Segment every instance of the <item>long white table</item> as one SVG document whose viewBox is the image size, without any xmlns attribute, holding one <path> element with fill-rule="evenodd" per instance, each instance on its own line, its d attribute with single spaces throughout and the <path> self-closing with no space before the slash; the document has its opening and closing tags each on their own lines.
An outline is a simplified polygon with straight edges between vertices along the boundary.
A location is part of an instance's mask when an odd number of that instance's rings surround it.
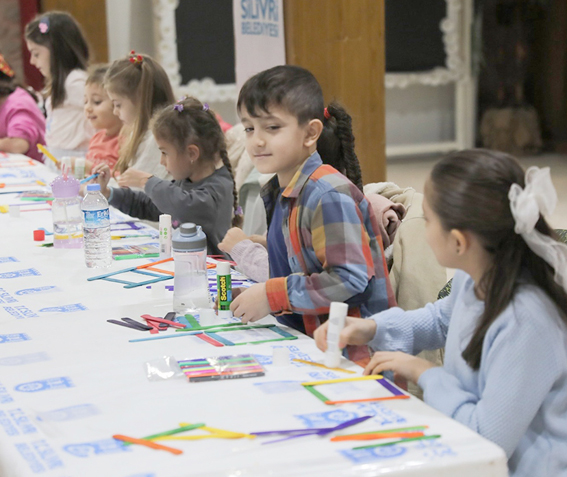
<svg viewBox="0 0 567 477">
<path fill-rule="evenodd" d="M 498 477 L 508 475 L 504 451 L 462 425 L 444 416 L 417 399 L 327 406 L 301 387 L 300 382 L 351 376 L 294 362 L 279 368 L 270 364 L 274 346 L 287 346 L 292 357 L 321 362 L 323 356 L 308 336 L 292 341 L 217 348 L 193 336 L 134 343 L 128 341 L 148 334 L 110 324 L 105 321 L 126 316 L 139 320 L 143 313 L 162 316 L 171 309 L 171 291 L 159 299 L 146 287 L 124 289 L 120 284 L 103 281 L 88 282 L 86 278 L 104 273 L 84 266 L 83 251 L 38 247 L 31 232 L 41 226 L 52 231 L 50 211 L 22 212 L 18 219 L 0 213 L 0 475 L 4 477 L 41 475 L 59 477 L 82 476 L 128 477 L 197 476 L 421 476 Z M 182 456 L 138 446 L 124 446 L 110 437 L 115 434 L 142 437 L 177 427 L 183 421 L 239 432 L 331 426 L 365 414 L 373 416 L 368 421 L 345 430 L 344 434 L 427 424 L 427 434 L 440 434 L 442 438 L 355 451 L 351 448 L 375 442 L 330 442 L 329 437 L 305 437 L 263 446 L 265 439 L 211 439 L 195 441 L 158 441 L 184 451 Z M 193 383 L 182 378 L 151 382 L 146 378 L 144 363 L 161 357 L 196 358 L 247 353 L 255 354 L 266 369 L 265 377 Z M 141 259 L 114 262 L 111 271 L 148 262 Z M 43 166 L 28 167 L 40 177 L 51 178 L 51 173 Z M 15 195 L 1 194 L 0 205 L 13 202 Z M 361 372 L 359 367 L 344 360 L 344 367 Z M 6 175 L 11 169 L 0 167 L 0 183 Z"/>
</svg>

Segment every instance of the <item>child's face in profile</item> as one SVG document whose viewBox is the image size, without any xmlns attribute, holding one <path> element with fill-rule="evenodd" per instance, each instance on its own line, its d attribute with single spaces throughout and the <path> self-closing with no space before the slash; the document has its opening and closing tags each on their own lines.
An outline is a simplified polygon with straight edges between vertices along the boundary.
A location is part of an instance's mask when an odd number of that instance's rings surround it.
<svg viewBox="0 0 567 477">
<path fill-rule="evenodd" d="M 46 47 L 29 40 L 26 40 L 26 44 L 28 49 L 30 53 L 30 64 L 36 67 L 44 77 L 49 78 L 51 74 L 50 69 L 50 50 Z"/>
<path fill-rule="evenodd" d="M 107 130 L 107 135 L 116 135 L 120 130 L 122 123 L 118 117 L 113 114 L 113 105 L 101 84 L 89 83 L 85 85 L 85 101 L 84 110 L 88 119 L 95 129 L 99 130 L 103 129 Z"/>
<path fill-rule="evenodd" d="M 156 142 L 161 152 L 160 162 L 175 180 L 184 180 L 190 177 L 194 168 L 190 158 L 183 154 L 180 154 L 176 147 L 168 142 L 156 136 L 155 137 Z"/>
<path fill-rule="evenodd" d="M 309 148 L 305 146 L 309 136 L 308 126 L 299 125 L 296 117 L 283 108 L 275 106 L 270 108 L 269 112 L 258 111 L 258 117 L 254 117 L 244 108 L 239 111 L 240 118 L 245 129 L 246 137 L 246 149 L 259 172 L 268 174 L 277 173 L 281 187 L 286 186 L 300 166 L 310 155 Z"/>
<path fill-rule="evenodd" d="M 133 124 L 135 120 L 137 111 L 135 105 L 128 97 L 116 94 L 108 90 L 107 89 L 107 93 L 113 105 L 113 111 L 114 115 L 118 116 L 121 121 L 125 125 L 129 126 Z"/>
</svg>

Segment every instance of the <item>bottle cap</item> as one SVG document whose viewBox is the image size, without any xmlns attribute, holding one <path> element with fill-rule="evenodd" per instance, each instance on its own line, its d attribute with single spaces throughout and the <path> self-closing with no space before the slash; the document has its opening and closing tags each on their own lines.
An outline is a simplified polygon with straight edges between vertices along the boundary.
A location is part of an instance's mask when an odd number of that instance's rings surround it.
<svg viewBox="0 0 567 477">
<path fill-rule="evenodd" d="M 67 176 L 67 179 L 63 176 L 58 176 L 51 182 L 51 186 L 54 198 L 64 198 L 77 197 L 79 193 L 80 184 L 78 180 L 71 176 Z"/>
<path fill-rule="evenodd" d="M 216 266 L 216 271 L 217 275 L 221 276 L 230 275 L 231 271 L 229 262 L 218 262 Z"/>
<path fill-rule="evenodd" d="M 172 247 L 174 251 L 199 251 L 207 249 L 207 239 L 205 234 L 200 226 L 193 223 L 183 223 L 178 229 L 174 231 L 172 238 Z"/>
<path fill-rule="evenodd" d="M 33 237 L 34 241 L 44 241 L 45 239 L 45 231 L 41 229 L 38 229 L 33 231 Z"/>
<path fill-rule="evenodd" d="M 96 183 L 97 184 L 88 184 L 87 187 L 87 191 L 100 191 L 100 184 Z"/>
</svg>

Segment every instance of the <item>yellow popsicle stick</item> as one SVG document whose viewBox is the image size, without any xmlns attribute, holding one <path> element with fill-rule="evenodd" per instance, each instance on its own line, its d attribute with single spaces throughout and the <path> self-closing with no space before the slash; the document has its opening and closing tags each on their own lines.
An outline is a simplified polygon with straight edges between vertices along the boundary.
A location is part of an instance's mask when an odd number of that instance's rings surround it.
<svg viewBox="0 0 567 477">
<path fill-rule="evenodd" d="M 317 381 L 300 383 L 304 386 L 316 386 L 318 385 L 329 384 L 347 382 L 357 381 L 374 380 L 381 379 L 384 377 L 381 375 L 370 375 L 366 376 L 361 376 L 350 378 L 345 378 Z"/>
<path fill-rule="evenodd" d="M 257 436 L 251 434 L 241 433 L 205 426 L 200 428 L 200 430 L 206 431 L 211 433 L 211 435 L 184 436 L 175 436 L 184 440 L 195 440 L 203 438 L 209 438 L 213 437 L 220 438 L 248 438 L 252 439 Z M 186 422 L 182 422 L 178 424 L 181 428 L 191 424 Z"/>
<path fill-rule="evenodd" d="M 299 362 L 301 363 L 319 367 L 329 370 L 330 370 L 347 373 L 352 374 L 356 374 L 356 372 L 354 371 L 341 368 L 331 368 L 319 363 L 306 360 L 298 359 L 294 359 L 291 361 Z"/>
<path fill-rule="evenodd" d="M 38 150 L 51 160 L 56 164 L 60 163 L 59 162 L 43 145 L 38 143 L 37 146 Z"/>
</svg>

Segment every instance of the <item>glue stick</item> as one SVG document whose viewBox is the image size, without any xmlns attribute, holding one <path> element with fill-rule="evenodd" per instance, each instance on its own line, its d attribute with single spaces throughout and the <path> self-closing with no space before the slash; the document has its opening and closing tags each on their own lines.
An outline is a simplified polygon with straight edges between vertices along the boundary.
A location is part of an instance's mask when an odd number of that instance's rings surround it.
<svg viewBox="0 0 567 477">
<path fill-rule="evenodd" d="M 339 337 L 340 333 L 344 327 L 347 313 L 348 311 L 348 305 L 340 302 L 332 302 L 330 306 L 329 319 L 329 324 L 327 332 L 327 349 L 325 353 L 325 365 L 331 368 L 335 368 L 340 365 L 341 355 L 341 351 L 339 347 Z"/>
<path fill-rule="evenodd" d="M 219 316 L 226 317 L 231 317 L 230 306 L 232 299 L 232 290 L 231 283 L 230 264 L 227 262 L 219 262 L 216 267 L 217 275 L 218 308 Z"/>
<path fill-rule="evenodd" d="M 82 180 L 85 176 L 85 161 L 86 161 L 85 157 L 76 157 L 75 160 L 74 177 L 80 180 Z"/>
<path fill-rule="evenodd" d="M 171 215 L 167 214 L 161 214 L 159 217 L 159 229 L 160 259 L 165 259 L 170 258 L 172 253 L 171 249 L 172 245 L 171 228 Z"/>
</svg>

